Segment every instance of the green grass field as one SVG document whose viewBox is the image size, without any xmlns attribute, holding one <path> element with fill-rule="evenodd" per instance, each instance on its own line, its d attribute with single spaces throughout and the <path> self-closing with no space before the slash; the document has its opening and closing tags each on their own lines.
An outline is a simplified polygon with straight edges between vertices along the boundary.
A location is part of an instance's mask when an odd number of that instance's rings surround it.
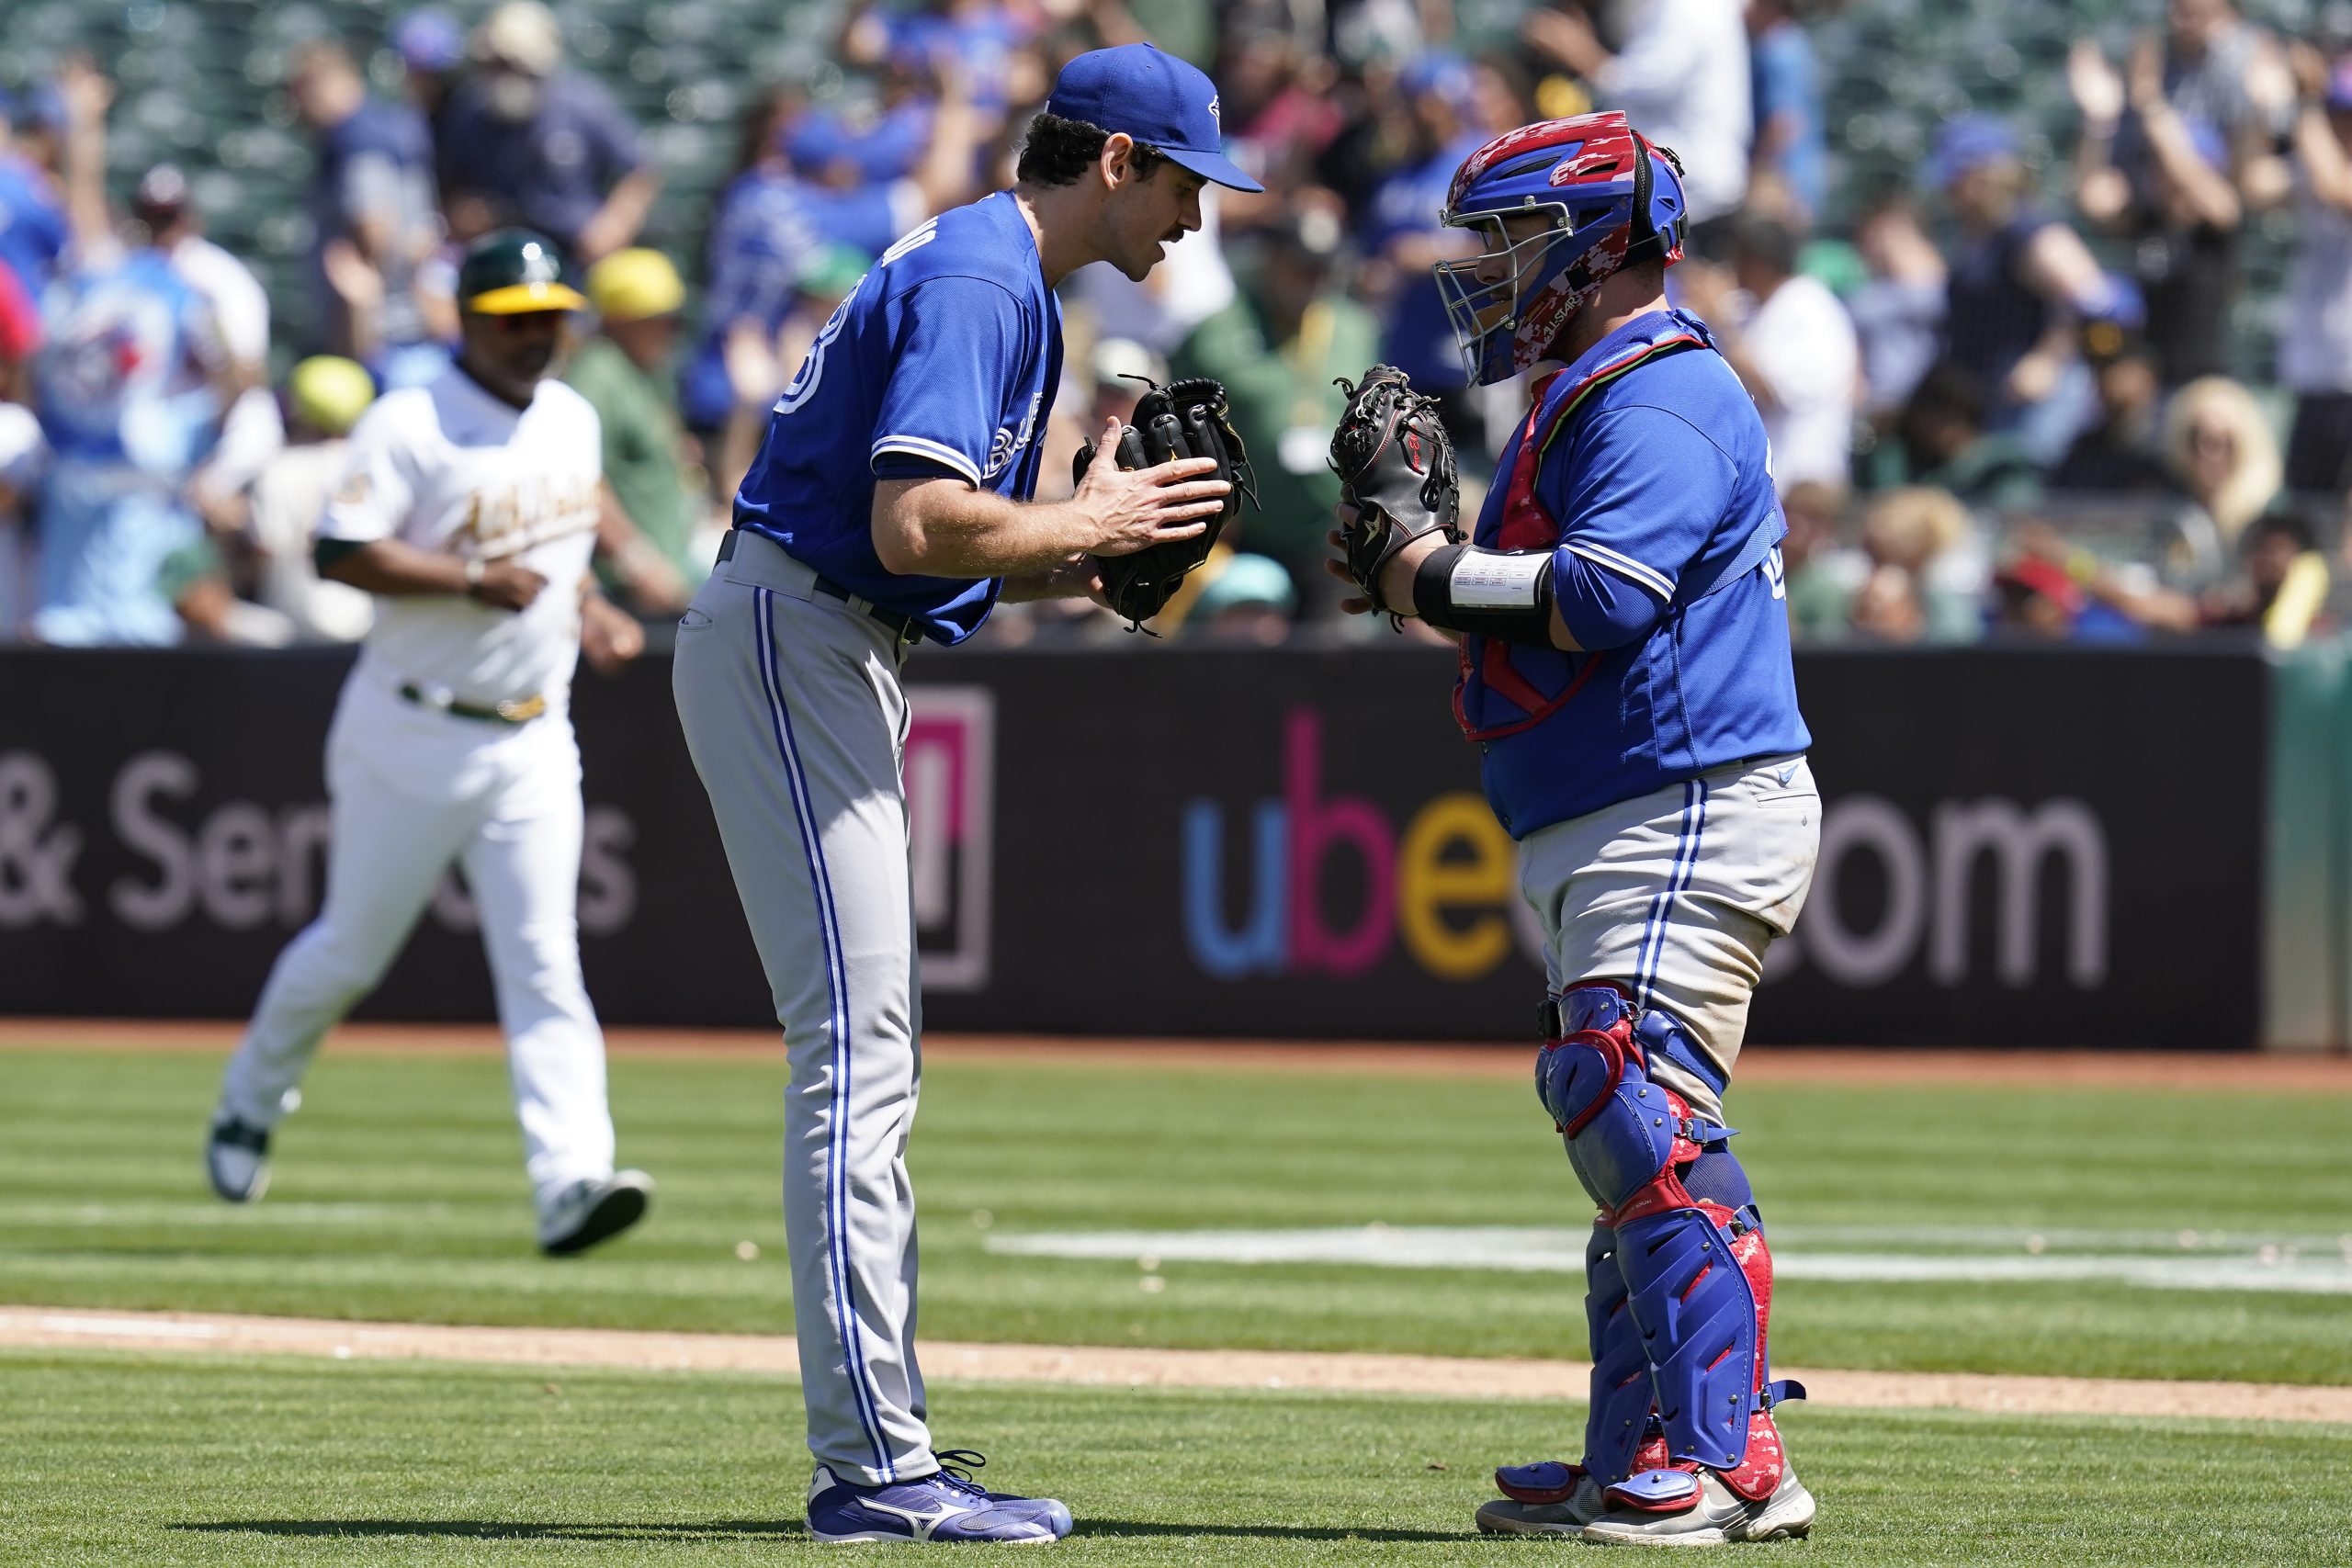
<svg viewBox="0 0 2352 1568">
<path fill-rule="evenodd" d="M 0 1476 L 0 1560 L 51 1565 L 488 1563 L 839 1563 L 842 1551 L 808 1543 L 797 1524 L 807 1470 L 793 1386 L 779 1380 L 407 1368 L 382 1365 L 0 1356 L 0 1437 L 12 1459 Z M 957 1387 L 947 1394 L 956 1436 L 989 1450 L 1008 1485 L 1049 1483 L 1078 1510 L 1081 1531 L 1053 1556 L 1101 1563 L 1521 1563 L 1588 1551 L 1573 1544 L 1480 1539 L 1468 1530 L 1491 1463 L 1553 1447 L 1559 1413 L 1533 1404 L 1274 1395 Z M 1729 1550 L 1734 1556 L 1823 1564 L 2295 1564 L 2343 1562 L 2342 1478 L 2352 1462 L 2352 1430 L 1823 1412 L 1790 1417 L 1825 1523 L 1808 1543 Z"/>
<path fill-rule="evenodd" d="M 8 1052 L 0 1117 L 0 1302 L 416 1320 L 785 1332 L 790 1310 L 777 1197 L 781 1059 L 618 1058 L 612 1070 L 622 1154 L 662 1181 L 656 1213 L 639 1235 L 571 1264 L 537 1258 L 501 1063 L 492 1056 L 328 1054 L 280 1136 L 270 1198 L 244 1212 L 209 1198 L 198 1155 L 220 1061 L 201 1053 Z M 2352 1299 L 2337 1284 L 2352 1214 L 2352 1099 L 2203 1092 L 1934 1087 L 1742 1088 L 1729 1108 L 1781 1252 L 1958 1261 L 1948 1279 L 1783 1278 L 1775 1305 L 1775 1359 L 1793 1365 L 2352 1383 Z M 1130 1058 L 1091 1066 L 938 1062 L 928 1075 L 912 1160 L 923 1208 L 924 1331 L 941 1339 L 1581 1356 L 1580 1280 L 1571 1274 L 1317 1264 L 1009 1257 L 989 1247 L 1046 1232 L 1283 1230 L 1297 1227 L 1580 1227 L 1589 1214 L 1532 1094 L 1517 1082 L 1155 1067 Z M 0 1562 L 790 1562 L 807 1467 L 791 1385 L 766 1379 L 515 1372 L 14 1351 L 0 1355 Z M 934 1400 L 944 1440 L 988 1449 L 1017 1484 L 1054 1487 L 1094 1524 L 1075 1548 L 1106 1560 L 1455 1562 L 1544 1548 L 1465 1536 L 1487 1466 L 1568 1449 L 1577 1412 L 1531 1404 L 948 1386 Z M 1799 1463 L 1823 1501 L 1822 1533 L 1792 1552 L 1831 1562 L 2342 1562 L 2352 1427 L 2004 1418 L 1798 1408 L 1785 1420 Z M 2076 1257 L 2161 1260 L 2198 1289 L 2005 1274 Z M 2233 1285 L 2262 1247 L 2301 1290 Z"/>
</svg>

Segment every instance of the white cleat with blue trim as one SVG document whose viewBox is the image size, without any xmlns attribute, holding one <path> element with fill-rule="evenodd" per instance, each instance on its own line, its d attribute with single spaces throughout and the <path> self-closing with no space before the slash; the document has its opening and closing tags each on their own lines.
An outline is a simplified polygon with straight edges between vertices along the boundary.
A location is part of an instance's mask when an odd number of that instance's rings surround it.
<svg viewBox="0 0 2352 1568">
<path fill-rule="evenodd" d="M 1815 1500 L 1789 1468 L 1775 1489 L 1761 1500 L 1750 1500 L 1731 1490 L 1716 1472 L 1702 1466 L 1645 1472 L 1606 1490 L 1608 1510 L 1581 1529 L 1580 1539 L 1589 1545 L 1703 1546 L 1801 1538 L 1809 1534 L 1815 1520 Z"/>
<path fill-rule="evenodd" d="M 951 1464 L 933 1473 L 911 1481 L 873 1485 L 845 1481 L 821 1464 L 814 1472 L 807 1507 L 810 1535 L 824 1542 L 1050 1544 L 1067 1536 L 1074 1526 L 1069 1508 L 1059 1501 L 992 1493 L 977 1484 L 962 1468 Z M 945 1450 L 941 1457 L 955 1457 L 975 1466 L 986 1461 L 963 1450 Z"/>
<path fill-rule="evenodd" d="M 1483 1504 L 1475 1517 L 1481 1533 L 1580 1536 L 1584 1525 L 1600 1517 L 1608 1507 L 1601 1485 L 1579 1464 L 1545 1461 L 1532 1464 L 1499 1467 L 1495 1473 L 1496 1485 L 1506 1495 Z"/>
</svg>

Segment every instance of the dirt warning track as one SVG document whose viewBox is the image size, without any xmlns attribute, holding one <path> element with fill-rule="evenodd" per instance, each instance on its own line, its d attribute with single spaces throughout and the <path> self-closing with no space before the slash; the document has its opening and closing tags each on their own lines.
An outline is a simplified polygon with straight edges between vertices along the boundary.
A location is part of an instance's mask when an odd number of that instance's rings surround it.
<svg viewBox="0 0 2352 1568">
<path fill-rule="evenodd" d="M 0 1347 L 209 1353 L 797 1376 L 795 1342 L 784 1337 L 525 1327 L 478 1327 L 191 1314 L 0 1306 Z M 927 1378 L 1068 1385 L 1318 1391 L 1478 1398 L 1582 1400 L 1589 1369 L 1585 1363 L 1346 1353 L 1162 1349 L 926 1342 L 920 1348 Z M 1787 1372 L 1807 1385 L 1811 1401 L 1827 1407 L 1952 1409 L 2012 1415 L 2213 1418 L 2352 1424 L 2352 1388 L 1946 1373 L 1897 1373 L 1832 1370 Z"/>
<path fill-rule="evenodd" d="M 2352 1094 L 2352 1054 L 1837 1048 L 1752 1046 L 1743 1053 L 1735 1075 L 1739 1084 L 1808 1083 L 1848 1085 L 1931 1083 L 2015 1084 Z M 922 1043 L 929 1061 L 1053 1065 L 1523 1079 L 1530 1069 L 1530 1045 L 1049 1037 L 929 1033 Z M 179 1050 L 227 1053 L 235 1046 L 242 1025 L 228 1021 L 0 1018 L 0 1049 Z M 472 1055 L 504 1052 L 503 1037 L 489 1025 L 359 1023 L 340 1026 L 327 1043 L 328 1051 Z M 614 1055 L 732 1058 L 783 1055 L 781 1039 L 773 1030 L 607 1028 L 608 1049 Z"/>
</svg>

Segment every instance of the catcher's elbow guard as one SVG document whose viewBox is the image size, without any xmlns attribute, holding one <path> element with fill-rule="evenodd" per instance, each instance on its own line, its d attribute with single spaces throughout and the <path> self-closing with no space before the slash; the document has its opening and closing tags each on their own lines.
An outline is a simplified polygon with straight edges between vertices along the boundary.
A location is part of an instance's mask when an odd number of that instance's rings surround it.
<svg viewBox="0 0 2352 1568">
<path fill-rule="evenodd" d="M 1448 545 L 1432 551 L 1417 567 L 1413 587 L 1414 610 L 1426 623 L 1442 629 L 1481 635 L 1513 643 L 1551 648 L 1555 592 L 1549 551 L 1499 552 L 1464 545 Z"/>
</svg>

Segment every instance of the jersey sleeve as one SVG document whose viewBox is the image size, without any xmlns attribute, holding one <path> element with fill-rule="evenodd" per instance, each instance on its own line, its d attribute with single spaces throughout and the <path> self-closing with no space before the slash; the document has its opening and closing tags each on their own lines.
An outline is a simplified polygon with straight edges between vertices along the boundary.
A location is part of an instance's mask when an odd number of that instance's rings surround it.
<svg viewBox="0 0 2352 1568">
<path fill-rule="evenodd" d="M 1581 647 L 1591 649 L 1619 647 L 1646 633 L 1666 614 L 1684 568 L 1698 556 L 1727 512 L 1736 471 L 1729 456 L 1688 422 L 1663 409 L 1639 405 L 1603 412 L 1591 419 L 1571 453 L 1548 457 L 1538 479 L 1538 493 L 1563 528 L 1554 558 L 1555 600 L 1564 624 Z"/>
<path fill-rule="evenodd" d="M 876 419 L 870 457 L 876 474 L 888 478 L 943 467 L 978 488 L 989 477 L 989 458 L 1008 387 L 1013 385 L 1029 332 L 1016 298 L 999 285 L 969 276 L 949 276 L 926 279 L 892 302 L 891 364 Z"/>
<path fill-rule="evenodd" d="M 397 420 L 398 402 L 389 400 L 371 407 L 353 430 L 345 467 L 332 490 L 317 529 L 319 538 L 358 544 L 396 536 L 414 502 L 413 470 L 404 450 Z"/>
</svg>

